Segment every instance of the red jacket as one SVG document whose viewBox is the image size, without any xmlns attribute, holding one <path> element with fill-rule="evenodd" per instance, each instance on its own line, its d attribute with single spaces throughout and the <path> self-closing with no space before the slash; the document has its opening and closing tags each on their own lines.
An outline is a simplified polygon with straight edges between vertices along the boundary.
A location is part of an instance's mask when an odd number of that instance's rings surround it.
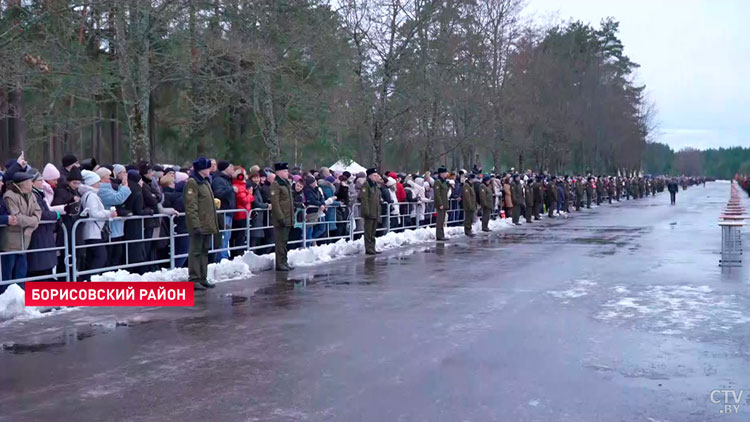
<svg viewBox="0 0 750 422">
<path fill-rule="evenodd" d="M 248 211 L 252 210 L 252 203 L 254 200 L 254 195 L 247 189 L 245 179 L 233 179 L 233 186 L 237 188 L 236 199 L 236 208 L 240 209 L 244 209 Z M 233 220 L 246 220 L 246 213 L 240 211 L 234 213 Z"/>
</svg>

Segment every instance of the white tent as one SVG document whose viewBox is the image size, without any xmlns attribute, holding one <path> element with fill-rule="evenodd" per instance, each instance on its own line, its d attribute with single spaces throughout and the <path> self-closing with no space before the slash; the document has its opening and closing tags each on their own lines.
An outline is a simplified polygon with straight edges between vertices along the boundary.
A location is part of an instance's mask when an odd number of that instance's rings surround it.
<svg viewBox="0 0 750 422">
<path fill-rule="evenodd" d="M 342 172 L 347 171 L 354 175 L 360 172 L 366 172 L 366 168 L 362 166 L 356 162 L 352 160 L 348 165 L 342 160 L 340 160 L 328 168 L 333 172 Z"/>
</svg>

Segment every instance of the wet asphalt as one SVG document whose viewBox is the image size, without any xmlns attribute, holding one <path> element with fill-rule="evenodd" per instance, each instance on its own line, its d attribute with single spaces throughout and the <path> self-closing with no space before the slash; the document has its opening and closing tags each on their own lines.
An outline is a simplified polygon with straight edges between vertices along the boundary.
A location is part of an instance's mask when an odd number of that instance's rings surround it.
<svg viewBox="0 0 750 422">
<path fill-rule="evenodd" d="M 670 206 L 668 194 L 615 204 L 482 236 L 392 250 L 376 257 L 355 256 L 282 274 L 265 272 L 246 280 L 225 283 L 197 297 L 194 308 L 98 308 L 76 309 L 29 321 L 11 321 L 0 324 L 0 421 L 168 421 L 172 420 L 269 421 L 750 421 L 750 275 L 745 268 L 719 268 L 720 235 L 717 216 L 729 197 L 729 183 L 710 183 L 679 192 L 676 206 Z M 743 391 L 737 413 L 724 414 L 723 392 L 711 396 L 711 390 Z"/>
</svg>

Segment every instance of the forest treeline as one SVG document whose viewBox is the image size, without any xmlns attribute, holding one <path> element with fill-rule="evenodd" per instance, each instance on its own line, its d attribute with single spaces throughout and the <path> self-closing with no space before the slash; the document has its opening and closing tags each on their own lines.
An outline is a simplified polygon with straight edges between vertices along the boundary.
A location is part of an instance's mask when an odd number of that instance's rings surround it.
<svg viewBox="0 0 750 422">
<path fill-rule="evenodd" d="M 523 0 L 251 0 L 0 0 L 0 149 L 9 156 L 23 149 L 33 162 L 58 161 L 67 151 L 107 162 L 151 161 L 182 164 L 198 155 L 229 158 L 241 164 L 282 160 L 302 166 L 329 164 L 343 157 L 396 169 L 424 170 L 442 162 L 451 167 L 530 168 L 558 173 L 587 171 L 607 173 L 639 171 L 653 131 L 654 111 L 644 96 L 645 87 L 632 82 L 637 65 L 625 55 L 615 19 L 605 19 L 597 27 L 573 21 L 545 27 L 522 18 Z"/>
<path fill-rule="evenodd" d="M 695 176 L 703 176 L 721 179 L 731 179 L 737 174 L 750 175 L 750 148 L 736 147 L 700 150 L 693 148 L 685 148 L 675 152 L 666 144 L 655 142 L 647 144 L 643 157 L 643 173 Z"/>
</svg>

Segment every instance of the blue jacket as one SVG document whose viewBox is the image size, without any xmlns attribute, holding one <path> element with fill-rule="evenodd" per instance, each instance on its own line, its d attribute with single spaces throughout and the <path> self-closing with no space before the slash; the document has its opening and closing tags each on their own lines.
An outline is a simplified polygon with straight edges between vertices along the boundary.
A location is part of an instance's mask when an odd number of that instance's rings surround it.
<svg viewBox="0 0 750 422">
<path fill-rule="evenodd" d="M 122 205 L 128 198 L 131 194 L 131 189 L 126 186 L 120 186 L 118 190 L 114 190 L 111 184 L 107 183 L 101 183 L 98 194 L 105 209 Z M 124 236 L 124 221 L 112 220 L 110 222 L 111 238 L 116 238 Z"/>
</svg>

